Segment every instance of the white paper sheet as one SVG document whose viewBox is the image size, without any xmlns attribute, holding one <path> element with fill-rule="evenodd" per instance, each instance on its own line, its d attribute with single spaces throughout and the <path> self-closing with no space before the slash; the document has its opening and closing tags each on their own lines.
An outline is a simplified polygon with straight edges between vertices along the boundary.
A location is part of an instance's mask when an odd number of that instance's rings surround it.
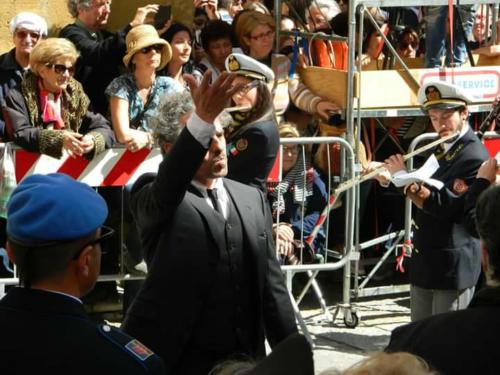
<svg viewBox="0 0 500 375">
<path fill-rule="evenodd" d="M 423 182 L 431 186 L 435 187 L 439 190 L 444 186 L 443 182 L 430 178 L 436 172 L 439 167 L 439 164 L 434 154 L 432 154 L 426 161 L 422 167 L 414 171 L 409 173 L 401 171 L 394 174 L 391 181 L 396 187 L 402 187 L 408 184 L 415 182 Z"/>
</svg>

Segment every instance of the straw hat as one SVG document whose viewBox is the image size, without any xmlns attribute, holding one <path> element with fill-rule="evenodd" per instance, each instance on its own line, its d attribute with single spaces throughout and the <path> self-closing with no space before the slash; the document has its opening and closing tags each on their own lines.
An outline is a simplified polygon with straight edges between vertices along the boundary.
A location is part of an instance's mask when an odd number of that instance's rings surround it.
<svg viewBox="0 0 500 375">
<path fill-rule="evenodd" d="M 127 33 L 126 40 L 127 52 L 123 59 L 124 64 L 128 67 L 130 61 L 135 54 L 143 48 L 159 44 L 164 46 L 162 52 L 161 61 L 160 66 L 156 69 L 158 70 L 162 69 L 171 60 L 172 54 L 171 48 L 168 42 L 160 38 L 155 28 L 150 25 L 140 25 L 135 27 Z"/>
</svg>

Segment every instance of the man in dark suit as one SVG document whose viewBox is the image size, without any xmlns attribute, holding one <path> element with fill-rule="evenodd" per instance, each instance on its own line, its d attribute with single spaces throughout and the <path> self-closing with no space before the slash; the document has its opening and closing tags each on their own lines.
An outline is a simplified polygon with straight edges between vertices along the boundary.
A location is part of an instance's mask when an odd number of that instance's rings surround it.
<svg viewBox="0 0 500 375">
<path fill-rule="evenodd" d="M 468 114 L 467 104 L 471 101 L 458 86 L 439 81 L 428 83 L 421 87 L 418 94 L 418 100 L 429 116 L 433 127 L 441 138 L 456 134 L 452 139 L 437 149 L 435 153 L 439 163 L 439 167 L 432 177 L 444 183 L 444 187 L 440 189 L 420 184 L 409 185 L 404 190 L 406 196 L 411 199 L 417 208 L 415 215 L 414 247 L 409 263 L 409 276 L 411 287 L 411 319 L 415 321 L 438 313 L 466 308 L 471 299 L 480 271 L 480 262 L 479 241 L 468 234 L 464 225 L 464 203 L 466 194 L 482 162 L 488 158 L 487 152 L 467 122 Z M 391 174 L 406 169 L 401 155 L 392 155 L 385 163 Z"/>
<path fill-rule="evenodd" d="M 87 316 L 80 298 L 93 288 L 99 274 L 101 254 L 101 243 L 113 233 L 102 225 L 108 213 L 105 201 L 91 188 L 63 174 L 33 175 L 25 178 L 13 192 L 8 204 L 7 251 L 11 260 L 17 265 L 21 286 L 11 289 L 0 301 L 0 361 L 2 374 L 52 374 L 57 375 L 78 374 L 82 375 L 95 374 L 164 374 L 164 368 L 161 359 L 137 340 L 106 324 L 97 325 Z"/>
<path fill-rule="evenodd" d="M 105 94 L 105 90 L 111 81 L 120 75 L 119 68 L 122 64 L 122 59 L 126 52 L 125 38 L 127 33 L 134 27 L 143 24 L 148 14 L 157 12 L 159 5 L 148 5 L 138 8 L 133 20 L 115 33 L 111 33 L 105 30 L 111 10 L 111 0 L 68 0 L 68 9 L 72 16 L 76 19 L 75 23 L 65 26 L 60 32 L 59 37 L 68 39 L 73 42 L 80 53 L 80 58 L 78 62 L 75 77 L 83 86 L 86 93 L 90 99 L 94 110 L 106 116 L 108 107 L 108 100 Z"/>
<path fill-rule="evenodd" d="M 264 336 L 272 347 L 296 331 L 295 319 L 289 298 L 276 257 L 272 240 L 271 217 L 263 194 L 257 189 L 223 178 L 227 173 L 226 146 L 222 128 L 212 124 L 233 93 L 242 88 L 233 84 L 234 76 L 224 71 L 213 84 L 209 85 L 210 71 L 207 71 L 199 88 L 192 77 L 187 77 L 196 109 L 179 136 L 181 112 L 174 120 L 168 109 L 173 101 L 170 97 L 164 99 L 159 109 L 158 123 L 152 126 L 164 150 L 169 148 L 169 143 L 178 137 L 161 164 L 157 176 L 144 176 L 138 180 L 132 190 L 131 207 L 140 231 L 148 268 L 148 275 L 142 288 L 128 312 L 123 326 L 126 332 L 136 335 L 164 359 L 168 374 L 206 374 L 217 363 L 240 355 L 256 358 L 264 355 Z"/>
<path fill-rule="evenodd" d="M 481 239 L 482 263 L 488 287 L 484 288 L 475 295 L 467 309 L 438 315 L 397 328 L 393 331 L 387 351 L 408 351 L 421 357 L 442 374 L 466 375 L 473 374 L 500 374 L 500 363 L 498 359 L 498 339 L 500 335 L 500 222 L 500 186 L 487 189 L 480 197 L 476 209 L 477 229 Z"/>
</svg>

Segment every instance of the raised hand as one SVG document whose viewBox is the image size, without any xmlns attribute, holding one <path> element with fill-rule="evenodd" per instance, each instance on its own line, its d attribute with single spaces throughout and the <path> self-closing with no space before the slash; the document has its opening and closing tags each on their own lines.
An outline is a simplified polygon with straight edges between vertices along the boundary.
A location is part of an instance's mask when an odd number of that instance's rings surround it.
<svg viewBox="0 0 500 375">
<path fill-rule="evenodd" d="M 137 10 L 133 20 L 130 22 L 130 26 L 133 27 L 141 25 L 145 23 L 146 19 L 149 14 L 155 14 L 158 12 L 159 8 L 159 4 L 149 4 L 142 7 L 137 8 Z"/>
<path fill-rule="evenodd" d="M 192 75 L 186 74 L 183 77 L 189 86 L 195 107 L 196 114 L 203 120 L 212 124 L 217 116 L 222 112 L 229 102 L 230 98 L 245 85 L 240 84 L 236 85 L 233 82 L 236 76 L 234 73 L 222 72 L 216 80 L 211 85 L 210 82 L 212 73 L 211 70 L 207 70 L 204 75 L 202 81 L 198 84 L 197 80 Z"/>
</svg>

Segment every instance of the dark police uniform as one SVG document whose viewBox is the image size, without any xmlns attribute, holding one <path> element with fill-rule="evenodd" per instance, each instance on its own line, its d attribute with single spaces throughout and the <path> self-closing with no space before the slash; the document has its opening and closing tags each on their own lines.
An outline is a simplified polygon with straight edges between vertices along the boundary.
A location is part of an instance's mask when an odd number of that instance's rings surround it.
<svg viewBox="0 0 500 375">
<path fill-rule="evenodd" d="M 415 217 L 414 250 L 410 259 L 411 267 L 409 273 L 410 284 L 427 289 L 461 290 L 472 287 L 476 284 L 480 271 L 480 260 L 479 241 L 471 237 L 467 232 L 464 225 L 464 204 L 467 187 L 471 185 L 482 162 L 488 158 L 487 151 L 470 128 L 451 148 L 448 152 L 438 157 L 439 161 L 439 168 L 432 177 L 446 184 L 441 190 L 431 189 L 431 194 L 423 205 L 423 209 L 416 210 Z"/>
<path fill-rule="evenodd" d="M 160 358 L 138 341 L 116 329 L 104 324 L 97 325 L 88 317 L 81 303 L 75 298 L 60 293 L 16 287 L 12 289 L 0 302 L 0 361 L 3 375 L 12 374 L 28 374 L 33 373 L 74 375 L 79 374 L 118 374 L 122 375 L 133 374 L 164 374 L 163 364 Z"/>
<path fill-rule="evenodd" d="M 474 374 L 500 374 L 500 362 L 498 358 L 498 339 L 500 335 L 500 287 L 482 289 L 472 300 L 467 309 L 440 314 L 395 329 L 391 336 L 391 340 L 385 351 L 396 352 L 403 351 L 412 353 L 425 359 L 431 367 L 443 374 L 465 375 Z"/>
</svg>

